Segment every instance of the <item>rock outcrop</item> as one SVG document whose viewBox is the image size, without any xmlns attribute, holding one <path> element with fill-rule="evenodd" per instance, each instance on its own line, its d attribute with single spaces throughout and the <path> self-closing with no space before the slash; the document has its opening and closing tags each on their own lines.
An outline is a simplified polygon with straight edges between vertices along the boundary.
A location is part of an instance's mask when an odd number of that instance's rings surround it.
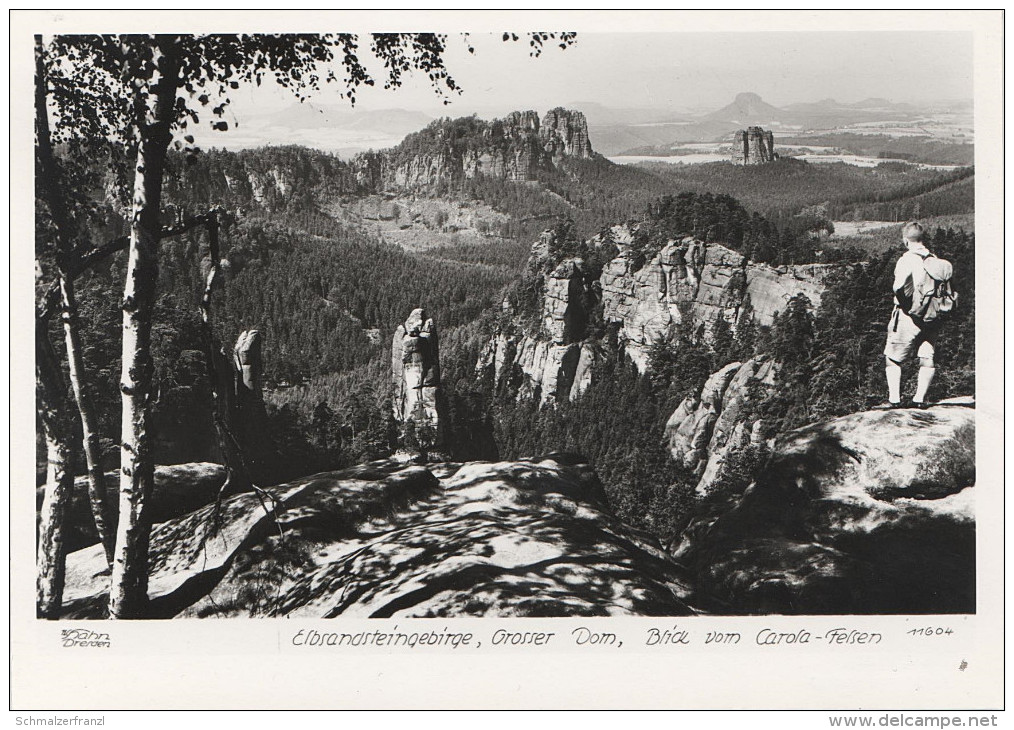
<svg viewBox="0 0 1014 730">
<path fill-rule="evenodd" d="M 778 366 L 767 358 L 754 358 L 743 363 L 737 362 L 729 364 L 710 376 L 699 394 L 689 395 L 675 410 L 666 425 L 665 436 L 673 458 L 699 477 L 697 493 L 705 495 L 722 475 L 727 454 L 751 446 L 759 446 L 765 442 L 764 425 L 760 419 L 750 415 L 749 408 L 751 393 L 759 386 L 774 386 Z"/>
<path fill-rule="evenodd" d="M 259 330 L 253 329 L 241 332 L 234 346 L 234 365 L 238 376 L 237 391 L 246 391 L 250 400 L 262 400 L 262 381 L 263 369 L 262 338 Z"/>
<path fill-rule="evenodd" d="M 543 276 L 540 327 L 520 325 L 511 332 L 499 332 L 486 345 L 477 364 L 478 369 L 493 367 L 497 383 L 512 377 L 518 398 L 537 398 L 542 405 L 575 399 L 589 385 L 592 366 L 596 360 L 595 350 L 591 343 L 585 341 L 587 327 L 595 297 L 590 287 L 584 262 L 579 257 L 565 260 Z M 553 235 L 547 230 L 533 248 L 531 264 L 535 268 L 548 257 Z M 510 305 L 505 302 L 505 311 L 510 314 Z"/>
<path fill-rule="evenodd" d="M 392 373 L 393 395 L 392 401 L 395 419 L 400 424 L 414 424 L 415 429 L 426 428 L 436 431 L 439 425 L 438 405 L 440 382 L 439 353 L 439 341 L 436 326 L 424 309 L 416 308 L 409 316 L 405 322 L 396 329 L 392 344 Z"/>
<path fill-rule="evenodd" d="M 696 600 L 711 610 L 735 613 L 966 613 L 975 611 L 975 412 L 971 398 L 947 400 L 925 411 L 912 409 L 863 412 L 798 429 L 780 437 L 769 462 L 754 484 L 689 525 L 674 555 L 698 576 Z"/>
<path fill-rule="evenodd" d="M 429 188 L 445 183 L 455 183 L 481 175 L 514 181 L 535 180 L 537 171 L 555 169 L 569 158 L 584 159 L 593 155 L 584 114 L 555 107 L 540 120 L 535 111 L 514 111 L 503 118 L 486 121 L 474 117 L 435 122 L 422 131 L 408 136 L 400 145 L 386 151 L 362 153 L 350 161 L 350 168 L 361 188 L 372 192 Z"/>
<path fill-rule="evenodd" d="M 756 126 L 752 126 L 744 130 L 737 131 L 734 136 L 732 159 L 734 163 L 744 165 L 752 165 L 768 163 L 777 159 L 777 155 L 774 151 L 773 133 Z"/>
<path fill-rule="evenodd" d="M 616 246 L 617 255 L 605 264 L 597 280 L 590 278 L 584 260 L 577 258 L 566 259 L 550 269 L 554 233 L 548 230 L 533 244 L 530 268 L 544 270 L 538 325 L 523 317 L 513 317 L 514 325 L 500 328 L 487 343 L 476 366 L 480 369 L 494 367 L 497 383 L 514 376 L 519 399 L 536 395 L 543 404 L 575 398 L 588 387 L 597 351 L 587 331 L 587 324 L 601 313 L 601 321 L 615 325 L 620 344 L 641 372 L 647 371 L 651 346 L 657 339 L 666 337 L 677 325 L 689 321 L 695 328 L 703 325 L 707 334 L 719 318 L 735 326 L 748 300 L 754 320 L 768 326 L 794 295 L 803 294 L 817 307 L 829 276 L 838 266 L 830 263 L 775 267 L 747 262 L 744 256 L 718 243 L 706 243 L 691 237 L 669 241 L 646 262 L 633 245 L 634 231 L 622 224 L 590 240 L 591 247 Z M 512 315 L 510 303 L 504 302 L 505 314 Z"/>
<path fill-rule="evenodd" d="M 683 615 L 701 612 L 728 614 L 966 613 L 975 611 L 975 415 L 971 399 L 952 399 L 928 409 L 864 412 L 796 430 L 781 437 L 764 469 L 746 491 L 712 495 L 681 534 L 671 556 L 650 537 L 617 521 L 592 470 L 578 458 L 561 455 L 508 462 L 443 463 L 422 468 L 392 459 L 310 477 L 271 488 L 270 500 L 251 492 L 224 499 L 218 517 L 212 504 L 156 524 L 151 536 L 149 589 L 152 617 L 373 617 Z M 63 618 L 101 618 L 107 601 L 108 569 L 101 545 L 95 544 L 68 555 Z"/>
<path fill-rule="evenodd" d="M 694 612 L 687 603 L 688 585 L 683 572 L 652 539 L 620 523 L 608 509 L 601 485 L 589 467 L 574 457 L 556 456 L 511 462 L 436 465 L 426 468 L 385 461 L 318 475 L 274 488 L 278 524 L 253 495 L 239 495 L 224 502 L 220 530 L 213 531 L 211 506 L 156 527 L 151 538 L 151 606 L 157 617 L 372 617 L 686 615 Z M 107 582 L 101 549 L 96 546 L 69 555 L 64 615 L 68 618 L 101 617 Z"/>
<path fill-rule="evenodd" d="M 240 332 L 233 349 L 231 396 L 233 401 L 229 404 L 229 425 L 241 448 L 245 466 L 256 483 L 272 483 L 275 479 L 274 469 L 278 460 L 276 446 L 270 436 L 262 388 L 264 362 L 262 349 L 263 338 L 259 330 L 252 329 Z"/>
<path fill-rule="evenodd" d="M 616 226 L 607 238 L 621 249 L 619 255 L 605 266 L 600 279 L 604 320 L 619 324 L 619 334 L 627 353 L 642 372 L 647 369 L 649 351 L 653 342 L 688 317 L 696 324 L 709 328 L 720 317 L 734 325 L 748 297 L 756 322 L 771 325 L 775 313 L 782 310 L 789 299 L 802 292 L 818 307 L 828 274 L 836 268 L 834 264 L 814 264 L 776 267 L 748 262 L 742 255 L 718 243 L 704 243 L 692 238 L 669 242 L 653 257 L 638 267 L 633 249 L 623 241 L 630 238 L 630 232 Z"/>
<path fill-rule="evenodd" d="M 559 162 L 565 157 L 588 158 L 593 154 L 589 138 L 587 122 L 583 113 L 558 107 L 547 112 L 538 131 L 544 151 L 555 161 Z"/>
</svg>

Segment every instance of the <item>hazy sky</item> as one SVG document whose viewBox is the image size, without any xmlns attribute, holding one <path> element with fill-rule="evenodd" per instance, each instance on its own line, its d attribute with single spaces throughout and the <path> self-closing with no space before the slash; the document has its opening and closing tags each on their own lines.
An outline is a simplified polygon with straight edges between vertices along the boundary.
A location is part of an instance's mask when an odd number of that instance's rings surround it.
<svg viewBox="0 0 1014 730">
<path fill-rule="evenodd" d="M 541 110 L 575 101 L 596 102 L 612 107 L 650 107 L 677 111 L 719 108 L 741 91 L 753 91 L 775 106 L 832 98 L 848 103 L 871 97 L 885 97 L 895 102 L 972 98 L 972 45 L 970 33 L 920 32 L 757 32 L 745 33 L 579 33 L 577 44 L 564 51 L 550 46 L 539 59 L 528 58 L 526 43 L 503 43 L 498 36 L 472 35 L 477 54 L 471 57 L 458 37 L 450 37 L 446 63 L 465 92 L 449 106 L 441 106 L 424 77 L 414 76 L 400 90 L 362 89 L 358 107 L 366 110 L 396 107 L 449 116 L 526 108 Z M 291 98 L 276 89 L 263 88 L 234 96 L 237 117 L 250 110 L 262 111 L 291 103 Z M 317 96 L 319 103 L 339 103 L 333 92 Z"/>
</svg>

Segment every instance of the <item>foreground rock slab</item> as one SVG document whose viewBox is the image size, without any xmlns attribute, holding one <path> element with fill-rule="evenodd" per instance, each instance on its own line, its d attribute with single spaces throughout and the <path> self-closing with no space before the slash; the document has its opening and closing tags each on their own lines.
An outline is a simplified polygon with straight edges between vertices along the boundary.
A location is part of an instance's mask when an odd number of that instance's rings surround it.
<svg viewBox="0 0 1014 730">
<path fill-rule="evenodd" d="M 712 509 L 689 526 L 674 554 L 697 574 L 696 601 L 709 610 L 721 613 L 847 614 L 852 613 L 969 613 L 975 611 L 975 412 L 971 398 L 955 398 L 924 411 L 913 409 L 863 412 L 799 429 L 781 437 L 765 470 L 741 495 L 714 495 Z"/>
<path fill-rule="evenodd" d="M 160 526 L 153 532 L 151 593 L 155 615 L 187 617 L 392 617 L 678 615 L 695 613 L 688 605 L 689 585 L 682 570 L 652 539 L 619 522 L 608 508 L 602 488 L 590 467 L 574 457 L 558 456 L 512 462 L 410 466 L 388 460 L 312 477 L 275 489 L 277 523 L 252 494 L 227 500 L 219 531 L 212 530 L 212 506 Z M 105 590 L 101 554 L 91 547 L 68 558 L 67 616 L 100 617 Z"/>
</svg>

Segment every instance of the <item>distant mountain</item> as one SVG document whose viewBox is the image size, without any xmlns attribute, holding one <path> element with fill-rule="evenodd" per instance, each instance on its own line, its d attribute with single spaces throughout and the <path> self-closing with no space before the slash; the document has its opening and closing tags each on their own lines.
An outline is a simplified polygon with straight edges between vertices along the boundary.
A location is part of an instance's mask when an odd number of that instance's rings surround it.
<svg viewBox="0 0 1014 730">
<path fill-rule="evenodd" d="M 815 102 L 808 102 L 791 104 L 784 107 L 784 112 L 792 114 L 825 113 L 832 111 L 840 110 L 849 107 L 844 105 L 832 98 L 828 98 Z"/>
<path fill-rule="evenodd" d="M 758 124 L 762 125 L 785 121 L 787 116 L 784 111 L 763 101 L 760 96 L 754 93 L 746 92 L 737 95 L 732 103 L 706 116 L 704 120 L 731 123 L 745 126 Z"/>
<path fill-rule="evenodd" d="M 872 121 L 884 121 L 904 119 L 918 111 L 910 104 L 892 102 L 883 98 L 870 98 L 854 103 L 842 103 L 830 98 L 812 103 L 800 103 L 789 105 L 783 108 L 785 115 L 795 123 L 802 123 L 808 126 L 818 125 L 822 122 L 828 126 L 843 126 L 848 124 Z"/>
<path fill-rule="evenodd" d="M 634 131 L 648 125 L 627 125 L 620 129 L 612 128 L 608 130 L 611 140 L 639 140 L 620 152 L 614 152 L 601 143 L 596 146 L 608 154 L 631 155 L 664 155 L 674 146 L 682 144 L 730 141 L 735 131 L 750 126 L 760 126 L 780 134 L 792 135 L 825 131 L 829 132 L 854 125 L 881 122 L 907 122 L 927 113 L 926 109 L 875 97 L 852 103 L 843 103 L 829 97 L 815 102 L 798 103 L 777 107 L 764 101 L 757 93 L 742 92 L 728 105 L 687 122 L 683 121 L 666 126 L 655 124 L 654 134 L 640 135 Z M 670 135 L 663 141 L 651 141 L 663 135 Z"/>
<path fill-rule="evenodd" d="M 736 130 L 755 125 L 767 128 L 789 128 L 798 123 L 786 111 L 767 103 L 756 93 L 744 92 L 737 95 L 733 102 L 717 110 L 692 120 L 668 125 L 654 125 L 653 134 L 644 134 L 649 125 L 625 126 L 622 131 L 633 137 L 640 137 L 639 142 L 629 146 L 621 154 L 647 154 L 664 153 L 666 148 L 677 144 L 703 142 L 711 142 L 729 139 Z M 597 142 L 598 149 L 605 150 L 606 146 Z M 662 137 L 665 141 L 650 141 Z M 615 130 L 611 130 L 614 136 L 618 136 Z"/>
</svg>

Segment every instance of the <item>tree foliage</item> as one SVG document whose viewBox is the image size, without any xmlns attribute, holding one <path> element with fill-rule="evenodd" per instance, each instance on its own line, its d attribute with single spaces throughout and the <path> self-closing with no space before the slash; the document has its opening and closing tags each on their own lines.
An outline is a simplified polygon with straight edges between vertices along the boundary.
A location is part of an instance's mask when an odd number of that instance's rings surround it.
<svg viewBox="0 0 1014 730">
<path fill-rule="evenodd" d="M 325 83 L 341 83 L 341 94 L 354 104 L 357 88 L 374 83 L 373 77 L 358 58 L 358 36 L 346 34 L 266 35 L 92 35 L 56 36 L 41 63 L 39 94 L 55 110 L 54 141 L 100 149 L 115 146 L 134 162 L 133 171 L 117 181 L 122 205 L 130 207 L 128 257 L 122 305 L 123 327 L 120 390 L 122 394 L 120 506 L 109 596 L 110 616 L 116 618 L 141 617 L 147 612 L 147 554 L 152 524 L 147 506 L 153 486 L 154 460 L 151 422 L 154 369 L 152 334 L 159 266 L 158 247 L 163 227 L 163 184 L 170 144 L 192 153 L 193 137 L 186 133 L 188 126 L 210 118 L 212 129 L 226 131 L 229 122 L 223 120 L 233 90 L 268 78 L 291 91 L 302 101 Z M 372 34 L 371 51 L 384 65 L 385 88 L 399 87 L 405 74 L 414 70 L 424 73 L 438 93 L 460 91 L 442 62 L 446 37 L 438 34 Z M 536 33 L 529 36 L 533 56 L 556 34 Z M 208 280 L 204 314 L 209 312 L 213 275 Z M 561 34 L 562 48 L 573 42 L 573 34 Z M 59 206 L 50 205 L 51 216 L 62 212 Z M 211 261 L 210 271 L 217 271 L 218 261 Z M 340 81 L 336 68 L 344 70 Z"/>
</svg>

